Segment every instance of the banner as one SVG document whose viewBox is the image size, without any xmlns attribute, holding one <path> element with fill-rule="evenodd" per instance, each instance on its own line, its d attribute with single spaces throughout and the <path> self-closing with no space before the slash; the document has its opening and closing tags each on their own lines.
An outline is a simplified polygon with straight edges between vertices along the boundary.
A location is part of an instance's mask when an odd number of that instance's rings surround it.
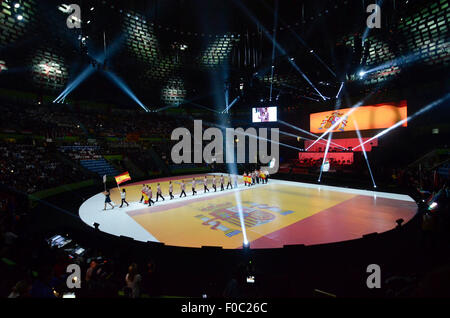
<svg viewBox="0 0 450 318">
<path fill-rule="evenodd" d="M 407 118 L 407 104 L 406 99 L 402 101 L 393 103 L 384 103 L 375 105 L 361 106 L 352 111 L 350 115 L 346 115 L 352 108 L 341 109 L 337 110 L 310 114 L 310 132 L 315 133 L 322 133 L 326 131 L 337 122 L 343 119 L 340 124 L 331 132 L 355 131 L 356 129 L 354 122 L 356 120 L 359 130 L 382 129 L 387 128 L 402 120 Z M 408 126 L 406 120 L 402 127 Z"/>
<path fill-rule="evenodd" d="M 117 176 L 115 176 L 115 178 L 117 185 L 118 185 L 124 182 L 131 180 L 131 178 L 128 172 L 126 172 Z"/>
</svg>

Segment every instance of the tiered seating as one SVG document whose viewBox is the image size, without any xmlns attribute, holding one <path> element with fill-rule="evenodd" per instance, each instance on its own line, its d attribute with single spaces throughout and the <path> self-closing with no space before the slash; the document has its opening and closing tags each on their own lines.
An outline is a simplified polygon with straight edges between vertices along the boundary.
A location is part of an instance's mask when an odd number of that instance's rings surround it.
<svg viewBox="0 0 450 318">
<path fill-rule="evenodd" d="M 115 175 L 119 174 L 102 156 L 97 153 L 100 148 L 97 146 L 72 145 L 74 146 L 64 146 L 60 147 L 60 151 L 66 154 L 73 159 L 79 161 L 82 166 L 89 170 L 102 176 L 106 174 L 107 175 Z"/>
<path fill-rule="evenodd" d="M 96 160 L 80 160 L 80 164 L 87 169 L 100 175 L 100 176 L 107 175 L 117 175 L 120 173 L 115 169 L 104 159 L 98 159 Z"/>
</svg>

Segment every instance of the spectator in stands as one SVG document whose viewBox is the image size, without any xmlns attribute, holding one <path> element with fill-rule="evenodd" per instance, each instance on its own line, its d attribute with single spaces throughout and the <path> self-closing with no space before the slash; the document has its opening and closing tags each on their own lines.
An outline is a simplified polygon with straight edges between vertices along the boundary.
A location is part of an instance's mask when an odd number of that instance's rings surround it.
<svg viewBox="0 0 450 318">
<path fill-rule="evenodd" d="M 126 295 L 131 298 L 138 298 L 140 295 L 140 289 L 141 281 L 142 279 L 140 274 L 138 274 L 137 267 L 138 266 L 134 263 L 129 266 L 128 271 L 125 278 L 126 286 Z"/>
<path fill-rule="evenodd" d="M 12 291 L 9 295 L 8 298 L 26 298 L 30 297 L 30 295 L 31 285 L 25 280 L 21 280 L 14 286 Z"/>
<path fill-rule="evenodd" d="M 92 260 L 89 267 L 86 272 L 86 277 L 85 279 L 87 283 L 89 283 L 93 277 L 98 264 L 97 263 L 95 260 Z"/>
</svg>

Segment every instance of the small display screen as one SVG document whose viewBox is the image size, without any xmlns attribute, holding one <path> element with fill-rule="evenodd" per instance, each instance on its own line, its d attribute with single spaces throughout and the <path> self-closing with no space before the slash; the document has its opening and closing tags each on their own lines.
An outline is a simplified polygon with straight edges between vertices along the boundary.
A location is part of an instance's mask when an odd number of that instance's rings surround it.
<svg viewBox="0 0 450 318">
<path fill-rule="evenodd" d="M 252 122 L 254 123 L 267 122 L 276 122 L 277 120 L 277 107 L 260 107 L 258 108 L 253 108 L 252 111 Z"/>
</svg>

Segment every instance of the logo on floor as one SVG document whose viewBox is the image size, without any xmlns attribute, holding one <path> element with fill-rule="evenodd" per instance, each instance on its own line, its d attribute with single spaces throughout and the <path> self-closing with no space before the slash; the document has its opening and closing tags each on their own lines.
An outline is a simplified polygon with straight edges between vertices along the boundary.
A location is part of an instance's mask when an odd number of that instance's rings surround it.
<svg viewBox="0 0 450 318">
<path fill-rule="evenodd" d="M 196 215 L 195 217 L 203 221 L 202 225 L 209 226 L 211 230 L 222 230 L 226 236 L 231 237 L 240 233 L 241 233 L 241 225 L 238 206 L 233 202 L 227 202 L 222 204 L 212 204 L 200 210 L 203 212 L 207 212 L 207 215 L 203 214 Z M 276 219 L 277 215 L 284 216 L 295 212 L 291 210 L 283 210 L 280 207 L 246 201 L 242 202 L 242 210 L 245 227 L 250 228 L 269 223 Z"/>
</svg>

